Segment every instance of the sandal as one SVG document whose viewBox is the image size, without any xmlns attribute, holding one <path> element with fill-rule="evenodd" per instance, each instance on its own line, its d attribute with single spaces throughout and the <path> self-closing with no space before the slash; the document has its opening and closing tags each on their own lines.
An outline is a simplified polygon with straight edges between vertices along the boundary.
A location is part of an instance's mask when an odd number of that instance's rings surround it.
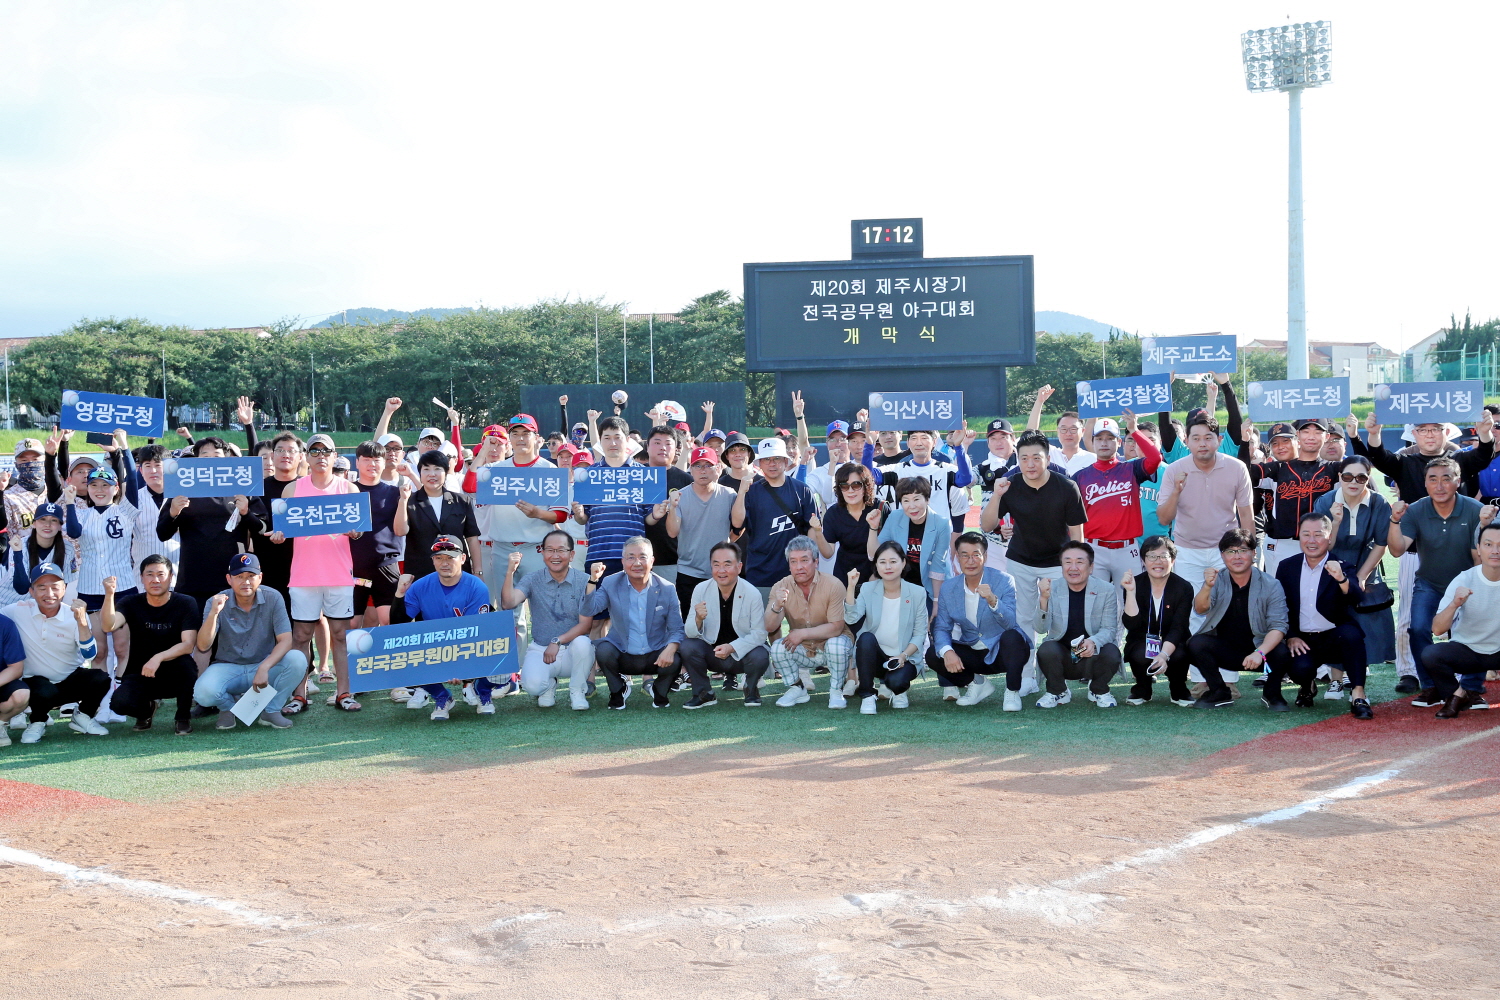
<svg viewBox="0 0 1500 1000">
<path fill-rule="evenodd" d="M 325 669 L 318 675 L 317 682 L 325 684 L 331 684 L 336 682 L 335 674 L 329 670 Z"/>
<path fill-rule="evenodd" d="M 353 712 L 362 710 L 362 706 L 354 697 L 351 693 L 345 692 L 338 695 L 337 706 L 341 710 Z"/>
<path fill-rule="evenodd" d="M 282 709 L 282 715 L 292 715 L 301 713 L 310 705 L 305 697 L 293 695 Z"/>
</svg>

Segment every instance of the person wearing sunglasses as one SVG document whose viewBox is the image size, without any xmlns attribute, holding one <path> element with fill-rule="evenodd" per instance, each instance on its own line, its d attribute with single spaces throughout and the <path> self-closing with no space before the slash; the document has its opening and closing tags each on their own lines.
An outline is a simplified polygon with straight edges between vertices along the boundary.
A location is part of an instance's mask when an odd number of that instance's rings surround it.
<svg viewBox="0 0 1500 1000">
<path fill-rule="evenodd" d="M 817 545 L 822 559 L 834 558 L 831 574 L 837 580 L 846 580 L 851 570 L 859 570 L 861 582 L 867 582 L 873 576 L 873 566 L 868 554 L 868 541 L 872 531 L 879 532 L 881 505 L 875 500 L 875 479 L 867 467 L 847 461 L 835 470 L 833 490 L 837 501 L 826 508 L 825 516 L 820 525 L 809 531 L 809 536 Z"/>
<path fill-rule="evenodd" d="M 1370 604 L 1372 580 L 1378 589 L 1390 593 L 1383 581 L 1381 567 L 1386 551 L 1391 508 L 1385 497 L 1372 488 L 1374 472 L 1368 459 L 1355 455 L 1342 461 L 1338 486 L 1318 499 L 1313 511 L 1329 517 L 1335 526 L 1331 556 L 1347 566 L 1357 567 L 1355 574 L 1365 598 L 1365 605 Z M 1363 632 L 1368 663 L 1393 662 L 1396 656 L 1394 615 L 1388 602 L 1384 608 L 1358 607 L 1358 620 Z M 1324 696 L 1328 700 L 1342 700 L 1344 684 L 1336 675 Z"/>
</svg>

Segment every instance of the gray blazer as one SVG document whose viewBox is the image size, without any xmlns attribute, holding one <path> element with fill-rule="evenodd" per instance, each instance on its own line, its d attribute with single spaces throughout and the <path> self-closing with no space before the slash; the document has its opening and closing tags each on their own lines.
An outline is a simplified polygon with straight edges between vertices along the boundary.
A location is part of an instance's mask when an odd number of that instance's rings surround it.
<svg viewBox="0 0 1500 1000">
<path fill-rule="evenodd" d="M 756 648 L 766 646 L 769 640 L 764 625 L 764 603 L 757 589 L 741 576 L 737 581 L 733 597 L 732 626 L 739 637 L 730 644 L 734 651 L 734 659 L 739 660 Z M 718 635 L 720 626 L 720 597 L 717 584 L 712 578 L 698 583 L 693 592 L 684 625 L 686 637 L 710 640 Z M 702 629 L 698 629 L 695 608 L 700 602 L 706 605 L 706 615 Z"/>
<path fill-rule="evenodd" d="M 648 620 L 646 624 L 646 640 L 651 649 L 659 650 L 672 643 L 679 643 L 685 638 L 679 600 L 674 585 L 653 573 L 650 577 L 647 594 Z M 579 612 L 595 618 L 608 609 L 616 627 L 622 627 L 630 613 L 631 606 L 628 592 L 632 589 L 627 574 L 620 572 L 604 578 L 599 587 L 585 599 L 585 607 Z"/>
<path fill-rule="evenodd" d="M 1114 584 L 1090 577 L 1085 586 L 1084 612 L 1086 637 L 1094 642 L 1095 647 L 1102 650 L 1105 644 L 1116 644 L 1119 627 L 1119 607 Z M 1066 580 L 1055 580 L 1052 585 L 1047 608 L 1038 610 L 1037 631 L 1046 635 L 1049 640 L 1061 639 L 1068 627 L 1069 603 Z"/>
<path fill-rule="evenodd" d="M 922 668 L 921 652 L 925 644 L 927 629 L 926 592 L 924 588 L 902 580 L 900 599 L 900 614 L 897 635 L 902 651 L 909 645 L 916 645 L 917 652 L 912 661 Z M 883 581 L 877 579 L 865 583 L 859 588 L 855 605 L 844 604 L 846 624 L 855 624 L 862 616 L 865 620 L 860 634 L 874 634 L 880 626 L 885 602 Z"/>
<path fill-rule="evenodd" d="M 1250 626 L 1257 646 L 1263 641 L 1268 632 L 1274 629 L 1287 635 L 1289 618 L 1285 594 L 1279 582 L 1259 569 L 1251 567 L 1248 609 Z M 1195 634 L 1213 634 L 1226 612 L 1232 597 L 1232 582 L 1228 570 L 1219 570 L 1215 583 L 1210 592 L 1210 606 L 1203 624 Z"/>
</svg>

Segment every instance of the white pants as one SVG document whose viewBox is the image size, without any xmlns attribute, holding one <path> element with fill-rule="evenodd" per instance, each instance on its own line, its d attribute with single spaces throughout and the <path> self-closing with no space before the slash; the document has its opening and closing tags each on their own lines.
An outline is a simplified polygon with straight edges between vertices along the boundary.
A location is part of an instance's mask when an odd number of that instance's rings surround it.
<svg viewBox="0 0 1500 1000">
<path fill-rule="evenodd" d="M 1054 597 L 1058 589 L 1056 585 L 1062 578 L 1061 566 L 1041 568 L 1030 566 L 1017 561 L 1008 562 L 1007 572 L 1011 574 L 1015 585 L 1017 622 L 1019 627 L 1030 636 L 1032 648 L 1027 667 L 1032 676 L 1036 677 L 1037 620 L 1039 607 L 1039 597 L 1037 581 L 1044 578 L 1054 581 L 1053 587 Z"/>
<path fill-rule="evenodd" d="M 1222 571 L 1225 567 L 1218 548 L 1189 548 L 1179 546 L 1174 572 L 1189 582 L 1195 595 L 1202 587 L 1206 571 L 1211 568 Z M 1190 616 L 1190 633 L 1197 634 L 1207 617 L 1194 612 Z"/>
<path fill-rule="evenodd" d="M 1298 539 L 1278 539 L 1266 538 L 1261 545 L 1262 559 L 1261 569 L 1267 574 L 1274 577 L 1280 562 L 1292 557 L 1302 555 Z"/>
<path fill-rule="evenodd" d="M 1398 611 L 1395 640 L 1396 658 L 1395 662 L 1398 676 L 1415 676 L 1416 672 L 1410 644 L 1411 602 L 1415 577 L 1420 564 L 1419 552 L 1409 551 L 1398 558 Z"/>
<path fill-rule="evenodd" d="M 1142 571 L 1138 542 L 1133 541 L 1119 548 L 1111 548 L 1093 543 L 1094 552 L 1093 577 L 1114 584 L 1116 589 L 1118 617 L 1123 615 L 1124 602 L 1123 591 L 1123 581 L 1126 576 L 1134 577 Z M 1116 643 L 1123 649 L 1123 631 L 1117 630 Z"/>
<path fill-rule="evenodd" d="M 569 678 L 571 692 L 587 691 L 589 678 L 593 663 L 593 649 L 591 639 L 585 635 L 575 639 L 560 650 L 554 662 L 550 664 L 544 663 L 545 646 L 533 642 L 528 645 L 521 669 L 521 684 L 528 696 L 539 697 L 553 687 L 554 679 Z"/>
</svg>

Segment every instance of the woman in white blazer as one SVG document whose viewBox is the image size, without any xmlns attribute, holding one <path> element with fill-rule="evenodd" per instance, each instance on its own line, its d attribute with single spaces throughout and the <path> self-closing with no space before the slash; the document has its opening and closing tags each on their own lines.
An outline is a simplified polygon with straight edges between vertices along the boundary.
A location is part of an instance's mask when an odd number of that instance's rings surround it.
<svg viewBox="0 0 1500 1000">
<path fill-rule="evenodd" d="M 873 555 L 876 578 L 860 587 L 858 570 L 850 570 L 845 601 L 845 621 L 852 624 L 864 618 L 864 624 L 856 640 L 855 658 L 859 684 L 855 694 L 861 701 L 860 714 L 877 714 L 876 678 L 881 678 L 892 693 L 892 708 L 908 707 L 908 689 L 924 664 L 920 654 L 925 641 L 928 621 L 926 592 L 923 587 L 903 580 L 902 574 L 907 562 L 905 547 L 896 541 L 887 541 L 880 544 Z"/>
</svg>

